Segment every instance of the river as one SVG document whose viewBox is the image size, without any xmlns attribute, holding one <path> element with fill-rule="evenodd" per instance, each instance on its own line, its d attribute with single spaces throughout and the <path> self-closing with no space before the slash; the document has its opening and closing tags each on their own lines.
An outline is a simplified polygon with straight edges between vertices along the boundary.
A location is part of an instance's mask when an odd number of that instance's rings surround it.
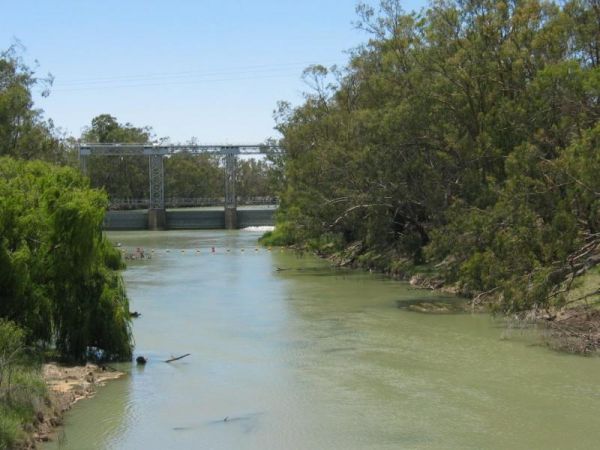
<svg viewBox="0 0 600 450">
<path fill-rule="evenodd" d="M 109 233 L 111 239 L 129 249 L 142 246 L 153 259 L 130 262 L 124 275 L 132 307 L 143 315 L 133 323 L 137 354 L 150 358 L 145 368 L 121 363 L 128 375 L 101 388 L 94 399 L 79 402 L 67 416 L 61 439 L 43 449 L 484 449 L 598 448 L 600 440 L 600 358 L 586 358 L 552 352 L 529 332 L 507 331 L 503 323 L 483 314 L 424 314 L 397 308 L 407 301 L 437 297 L 433 294 L 372 274 L 331 269 L 326 262 L 311 256 L 256 247 L 258 232 L 236 231 Z M 185 352 L 191 356 L 169 364 L 162 361 Z"/>
</svg>

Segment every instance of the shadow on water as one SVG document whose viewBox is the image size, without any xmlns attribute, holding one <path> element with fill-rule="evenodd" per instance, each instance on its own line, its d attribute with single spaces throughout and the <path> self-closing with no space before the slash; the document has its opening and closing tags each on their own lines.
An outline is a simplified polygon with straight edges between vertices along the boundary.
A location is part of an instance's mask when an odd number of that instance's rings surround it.
<svg viewBox="0 0 600 450">
<path fill-rule="evenodd" d="M 190 431 L 199 429 L 208 426 L 239 426 L 244 433 L 250 433 L 256 430 L 258 426 L 258 418 L 264 414 L 263 412 L 258 412 L 237 416 L 227 416 L 223 419 L 213 420 L 196 425 L 176 427 L 173 428 L 174 431 Z"/>
<path fill-rule="evenodd" d="M 323 350 L 323 353 L 331 353 L 348 352 L 352 352 L 357 350 L 357 347 L 337 347 L 335 348 L 327 349 Z"/>
<path fill-rule="evenodd" d="M 468 300 L 457 297 L 424 297 L 426 298 L 396 300 L 396 307 L 399 309 L 420 313 L 435 314 L 461 314 L 471 312 Z"/>
<path fill-rule="evenodd" d="M 334 268 L 327 266 L 322 267 L 304 267 L 294 268 L 276 267 L 275 272 L 282 274 L 289 274 L 320 277 L 337 277 L 341 275 L 359 275 L 361 272 L 355 272 L 350 269 L 342 268 Z"/>
</svg>

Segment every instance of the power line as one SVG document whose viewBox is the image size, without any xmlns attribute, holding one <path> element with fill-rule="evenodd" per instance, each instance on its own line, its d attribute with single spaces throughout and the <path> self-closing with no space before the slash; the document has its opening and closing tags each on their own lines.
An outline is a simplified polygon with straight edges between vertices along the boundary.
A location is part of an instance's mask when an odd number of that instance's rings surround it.
<svg viewBox="0 0 600 450">
<path fill-rule="evenodd" d="M 229 73 L 233 71 L 236 72 L 248 70 L 276 69 L 282 67 L 296 66 L 308 64 L 310 63 L 297 62 L 297 63 L 264 64 L 256 65 L 232 67 L 216 69 L 207 72 L 203 70 L 193 70 L 170 72 L 137 74 L 133 75 L 124 75 L 101 77 L 71 79 L 67 79 L 61 82 L 67 84 L 84 83 L 98 81 L 104 81 L 125 80 L 141 78 L 157 78 L 176 76 L 199 75 Z"/>
<path fill-rule="evenodd" d="M 207 71 L 185 71 L 165 73 L 144 74 L 132 75 L 125 75 L 109 77 L 103 77 L 75 79 L 62 81 L 58 80 L 55 84 L 56 87 L 86 86 L 98 84 L 104 84 L 109 85 L 116 82 L 137 82 L 189 78 L 202 78 L 216 76 L 236 75 L 240 74 L 244 75 L 249 74 L 269 72 L 279 72 L 294 69 L 304 68 L 311 63 L 296 63 L 267 64 L 248 66 L 243 66 L 232 68 Z"/>
<path fill-rule="evenodd" d="M 169 86 L 190 85 L 208 83 L 232 81 L 257 80 L 259 79 L 288 78 L 299 77 L 297 72 L 287 74 L 268 74 L 260 76 L 244 76 L 228 78 L 206 79 L 171 81 L 166 80 L 162 82 L 135 83 L 111 85 L 81 86 L 53 89 L 53 92 L 71 92 L 76 91 L 99 90 L 112 89 L 131 88 L 146 87 Z"/>
</svg>

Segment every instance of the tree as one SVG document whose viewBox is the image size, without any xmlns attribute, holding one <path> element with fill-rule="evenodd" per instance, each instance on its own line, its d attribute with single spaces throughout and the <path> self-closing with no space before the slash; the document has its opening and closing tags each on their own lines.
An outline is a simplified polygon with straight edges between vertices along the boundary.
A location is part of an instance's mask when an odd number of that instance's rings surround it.
<svg viewBox="0 0 600 450">
<path fill-rule="evenodd" d="M 466 293 L 502 292 L 504 310 L 561 305 L 574 276 L 588 269 L 598 254 L 596 213 L 598 191 L 587 170 L 598 171 L 596 129 L 600 113 L 600 75 L 597 62 L 600 34 L 598 2 L 574 0 L 559 4 L 549 1 L 438 0 L 418 13 L 405 13 L 397 0 L 383 0 L 378 9 L 359 4 L 359 26 L 370 34 L 368 43 L 352 51 L 347 69 L 312 66 L 304 72 L 310 89 L 298 108 L 282 103 L 276 115 L 284 156 L 278 228 L 285 231 L 282 241 L 337 251 L 349 246 L 363 253 L 354 259 L 371 265 L 370 255 L 387 255 L 383 269 L 410 272 L 414 264 L 435 263 L 449 282 L 457 282 Z"/>
<path fill-rule="evenodd" d="M 52 75 L 40 79 L 35 75 L 35 71 L 25 64 L 20 53 L 22 49 L 15 44 L 0 53 L 0 156 L 6 155 L 26 159 L 41 159 L 57 163 L 65 163 L 68 159 L 68 153 L 52 121 L 44 121 L 40 110 L 34 109 L 32 97 L 32 89 L 38 87 L 42 89 L 42 95 L 47 96 L 52 82 Z"/>
<path fill-rule="evenodd" d="M 120 255 L 103 234 L 101 227 L 107 203 L 106 195 L 99 191 L 90 189 L 87 179 L 71 168 L 53 166 L 39 161 L 25 162 L 3 157 L 0 161 L 0 298 L 0 318 L 10 320 L 27 330 L 29 343 L 43 342 L 47 345 L 54 345 L 63 356 L 77 360 L 85 359 L 90 348 L 100 348 L 108 358 L 128 359 L 131 355 L 132 346 L 127 296 L 118 270 L 123 267 Z"/>
<path fill-rule="evenodd" d="M 149 197 L 148 159 L 144 157 L 132 156 L 109 157 L 91 156 L 88 165 L 90 178 L 92 186 L 105 188 L 110 198 L 144 199 Z M 148 127 L 136 127 L 129 123 L 120 124 L 116 118 L 108 114 L 102 114 L 92 119 L 91 124 L 82 134 L 81 141 L 89 143 L 137 143 L 144 144 L 150 142 L 153 138 L 152 128 Z"/>
<path fill-rule="evenodd" d="M 217 199 L 223 197 L 224 193 L 224 174 L 221 166 L 219 168 L 219 159 L 213 155 L 206 154 L 196 155 L 186 152 L 181 152 L 170 156 L 165 161 L 166 184 L 165 189 L 167 198 L 206 198 Z"/>
<path fill-rule="evenodd" d="M 261 198 L 274 197 L 270 178 L 271 166 L 266 160 L 246 159 L 240 159 L 238 162 L 237 172 L 236 195 L 242 199 L 242 202 L 254 198 Z"/>
</svg>

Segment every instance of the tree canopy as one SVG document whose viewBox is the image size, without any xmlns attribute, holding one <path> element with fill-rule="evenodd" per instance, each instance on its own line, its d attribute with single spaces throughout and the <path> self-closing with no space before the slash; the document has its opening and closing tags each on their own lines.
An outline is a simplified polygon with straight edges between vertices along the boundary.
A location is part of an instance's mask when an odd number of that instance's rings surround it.
<svg viewBox="0 0 600 450">
<path fill-rule="evenodd" d="M 69 151 L 60 137 L 51 120 L 45 121 L 40 110 L 34 108 L 32 97 L 32 89 L 36 87 L 42 90 L 42 95 L 48 95 L 49 87 L 52 83 L 52 75 L 42 78 L 35 75 L 35 71 L 27 66 L 20 55 L 19 45 L 13 45 L 4 51 L 0 52 L 0 156 L 4 155 L 28 159 L 36 158 L 59 163 L 66 163 L 69 159 Z"/>
<path fill-rule="evenodd" d="M 225 178 L 222 157 L 208 154 L 195 155 L 188 152 L 180 152 L 165 158 L 165 197 L 177 199 L 219 199 L 224 197 L 224 183 Z M 91 157 L 88 167 L 92 186 L 105 188 L 110 198 L 129 199 L 144 199 L 149 197 L 148 158 L 136 156 L 123 156 L 121 157 Z M 136 127 L 129 123 L 122 124 L 114 117 L 108 114 L 102 114 L 92 119 L 91 124 L 82 134 L 81 141 L 91 143 L 149 143 L 157 140 L 151 127 Z M 271 166 L 267 161 L 239 159 L 237 163 L 237 194 L 243 202 L 246 198 L 274 196 L 270 182 L 270 172 Z"/>
<path fill-rule="evenodd" d="M 434 263 L 447 281 L 459 283 L 465 293 L 501 292 L 503 309 L 515 310 L 564 302 L 564 288 L 599 259 L 600 195 L 597 173 L 600 168 L 600 67 L 600 7 L 596 1 L 574 0 L 558 3 L 547 1 L 437 0 L 418 13 L 405 13 L 397 0 L 383 0 L 378 9 L 359 4 L 357 25 L 369 34 L 369 42 L 353 51 L 346 69 L 311 66 L 303 74 L 311 89 L 299 107 L 280 103 L 276 116 L 286 155 L 281 166 L 285 177 L 277 236 L 283 242 L 341 248 L 359 241 L 363 254 L 374 250 L 395 255 L 386 266 L 409 272 L 413 264 Z"/>
<path fill-rule="evenodd" d="M 123 266 L 120 253 L 109 242 L 102 232 L 102 223 L 108 199 L 101 191 L 90 189 L 89 181 L 72 168 L 54 166 L 38 161 L 27 162 L 1 157 L 0 162 L 0 278 L 0 317 L 13 321 L 27 330 L 29 342 L 42 342 L 54 345 L 62 355 L 78 360 L 86 358 L 89 348 L 102 349 L 107 357 L 130 358 L 132 349 L 128 301 L 119 271 Z"/>
</svg>

